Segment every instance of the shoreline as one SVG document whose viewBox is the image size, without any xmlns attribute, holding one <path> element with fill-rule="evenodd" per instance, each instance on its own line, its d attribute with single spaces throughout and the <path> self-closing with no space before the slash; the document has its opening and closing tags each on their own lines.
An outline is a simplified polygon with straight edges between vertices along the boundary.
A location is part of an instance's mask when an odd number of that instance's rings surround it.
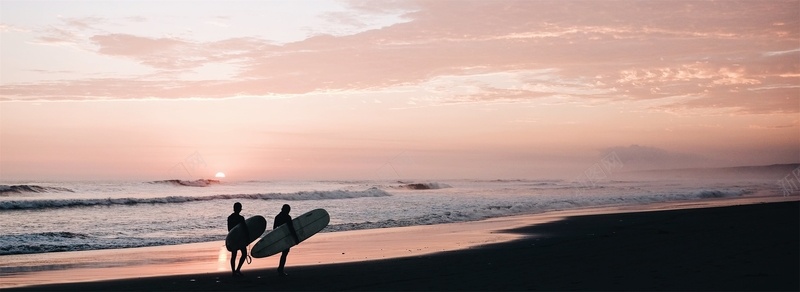
<svg viewBox="0 0 800 292">
<path fill-rule="evenodd" d="M 669 210 L 706 209 L 713 207 L 760 204 L 766 202 L 793 202 L 796 206 L 798 197 L 746 197 L 730 199 L 714 199 L 642 205 L 630 205 L 555 211 L 538 214 L 496 218 L 479 221 L 434 225 L 321 233 L 292 249 L 287 266 L 291 280 L 296 277 L 292 271 L 316 270 L 325 267 L 343 265 L 372 265 L 376 262 L 404 262 L 456 253 L 469 253 L 495 246 L 507 245 L 534 240 L 545 235 L 506 231 L 514 229 L 536 228 L 588 216 L 621 216 L 632 213 L 637 214 Z M 22 255 L 18 257 L 60 265 L 62 269 L 25 272 L 0 276 L 5 288 L 37 289 L 69 289 L 76 285 L 86 289 L 93 289 L 85 285 L 101 285 L 99 290 L 109 289 L 113 290 L 124 289 L 129 281 L 172 281 L 183 278 L 195 278 L 183 284 L 196 282 L 200 279 L 211 280 L 211 284 L 226 283 L 237 279 L 230 278 L 228 253 L 219 241 L 185 245 L 152 247 L 129 249 L 58 253 L 37 255 Z M 242 270 L 248 277 L 239 280 L 254 282 L 273 282 L 271 275 L 277 265 L 276 256 L 262 259 L 254 259 L 251 265 L 245 265 Z M 164 287 L 168 290 L 182 290 L 184 286 Z M 131 290 L 152 290 L 145 286 L 137 286 Z M 408 238 L 425 238 L 409 242 Z M 247 290 L 247 287 L 240 287 L 234 290 Z M 329 290 L 325 286 L 315 288 Z M 287 286 L 281 289 L 295 289 Z"/>
</svg>

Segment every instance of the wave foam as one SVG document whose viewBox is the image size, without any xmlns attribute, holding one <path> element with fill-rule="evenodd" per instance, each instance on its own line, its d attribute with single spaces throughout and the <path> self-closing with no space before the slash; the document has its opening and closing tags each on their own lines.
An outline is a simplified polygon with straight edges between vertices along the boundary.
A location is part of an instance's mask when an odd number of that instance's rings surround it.
<svg viewBox="0 0 800 292">
<path fill-rule="evenodd" d="M 730 191 L 708 190 L 703 190 L 705 191 L 700 191 L 694 194 L 699 198 L 723 198 L 740 196 L 752 193 L 752 191 L 742 190 Z"/>
<path fill-rule="evenodd" d="M 167 245 L 181 244 L 219 240 L 219 237 L 197 237 L 181 238 L 159 237 L 130 237 L 108 238 L 93 236 L 88 234 L 67 232 L 44 232 L 40 233 L 36 233 L 5 235 L 0 235 L 0 255 L 29 254 L 35 253 L 111 249 Z M 0 268 L 1 274 L 4 268 Z M 16 268 L 9 268 L 13 270 Z"/>
<path fill-rule="evenodd" d="M 591 196 L 577 197 L 553 197 L 532 202 L 511 202 L 479 206 L 457 210 L 445 210 L 412 218 L 394 219 L 353 223 L 334 224 L 327 227 L 324 232 L 398 227 L 439 224 L 481 220 L 491 218 L 527 214 L 534 214 L 548 211 L 614 205 L 629 205 L 716 198 L 738 197 L 753 193 L 753 190 L 742 189 L 712 190 L 698 190 L 680 193 L 653 195 L 595 197 Z"/>
<path fill-rule="evenodd" d="M 52 200 L 36 200 L 4 201 L 0 202 L 0 210 L 29 210 L 52 209 L 74 207 L 109 206 L 120 205 L 155 204 L 167 204 L 217 200 L 240 199 L 267 200 L 283 200 L 290 201 L 313 200 L 348 199 L 366 197 L 378 197 L 391 196 L 390 194 L 380 189 L 374 187 L 363 191 L 347 191 L 343 190 L 329 191 L 307 191 L 292 193 L 243 194 L 219 195 L 191 197 L 193 196 L 174 196 L 150 198 L 117 198 L 95 199 L 74 199 Z"/>
</svg>

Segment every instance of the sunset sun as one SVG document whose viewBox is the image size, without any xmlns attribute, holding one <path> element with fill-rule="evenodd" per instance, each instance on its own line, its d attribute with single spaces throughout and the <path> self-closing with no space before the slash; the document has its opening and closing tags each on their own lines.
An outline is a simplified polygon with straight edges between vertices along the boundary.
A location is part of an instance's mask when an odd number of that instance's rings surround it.
<svg viewBox="0 0 800 292">
<path fill-rule="evenodd" d="M 217 178 L 225 178 L 226 175 L 222 172 L 217 172 L 215 176 Z"/>
</svg>

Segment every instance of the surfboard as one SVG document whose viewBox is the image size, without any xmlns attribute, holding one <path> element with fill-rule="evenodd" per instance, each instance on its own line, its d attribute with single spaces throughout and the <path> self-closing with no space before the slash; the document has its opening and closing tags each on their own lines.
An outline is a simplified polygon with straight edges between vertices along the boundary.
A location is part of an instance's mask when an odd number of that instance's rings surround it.
<svg viewBox="0 0 800 292">
<path fill-rule="evenodd" d="M 251 243 L 260 237 L 266 229 L 267 220 L 262 216 L 258 215 L 249 218 L 245 220 L 247 228 L 249 232 L 249 238 L 245 237 L 244 225 L 240 224 L 231 229 L 226 237 L 225 243 L 228 250 L 231 251 L 238 250 L 248 246 Z"/>
<path fill-rule="evenodd" d="M 255 244 L 251 250 L 252 257 L 259 258 L 267 257 L 281 252 L 295 245 L 295 240 L 291 235 L 287 224 L 283 224 L 268 233 Z M 300 243 L 317 233 L 326 227 L 330 221 L 330 217 L 326 210 L 322 209 L 315 209 L 293 219 L 292 222 Z"/>
</svg>

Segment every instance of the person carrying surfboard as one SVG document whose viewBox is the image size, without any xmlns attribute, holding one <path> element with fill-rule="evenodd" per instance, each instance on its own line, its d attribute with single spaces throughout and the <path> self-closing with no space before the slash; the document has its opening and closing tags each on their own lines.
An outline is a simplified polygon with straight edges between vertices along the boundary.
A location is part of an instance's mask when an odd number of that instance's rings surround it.
<svg viewBox="0 0 800 292">
<path fill-rule="evenodd" d="M 232 250 L 231 263 L 232 276 L 235 277 L 239 276 L 243 276 L 240 270 L 248 255 L 247 252 L 247 245 L 237 250 Z M 235 227 L 240 224 L 246 227 L 246 222 L 244 216 L 240 215 L 242 208 L 242 203 L 236 202 L 233 206 L 234 211 L 227 219 L 227 224 L 229 232 Z M 236 260 L 238 251 L 241 251 L 241 257 L 238 264 L 238 267 L 235 267 Z M 245 238 L 249 238 L 248 228 L 244 228 Z"/>
<path fill-rule="evenodd" d="M 277 228 L 284 224 L 287 224 L 289 229 L 292 236 L 295 240 L 295 244 L 299 244 L 300 241 L 297 235 L 292 222 L 292 218 L 289 214 L 291 207 L 287 203 L 282 206 L 281 212 L 275 217 L 273 229 Z M 279 264 L 278 271 L 279 276 L 288 276 L 284 271 L 286 261 L 290 248 L 285 249 L 287 250 L 282 251 Z"/>
</svg>

